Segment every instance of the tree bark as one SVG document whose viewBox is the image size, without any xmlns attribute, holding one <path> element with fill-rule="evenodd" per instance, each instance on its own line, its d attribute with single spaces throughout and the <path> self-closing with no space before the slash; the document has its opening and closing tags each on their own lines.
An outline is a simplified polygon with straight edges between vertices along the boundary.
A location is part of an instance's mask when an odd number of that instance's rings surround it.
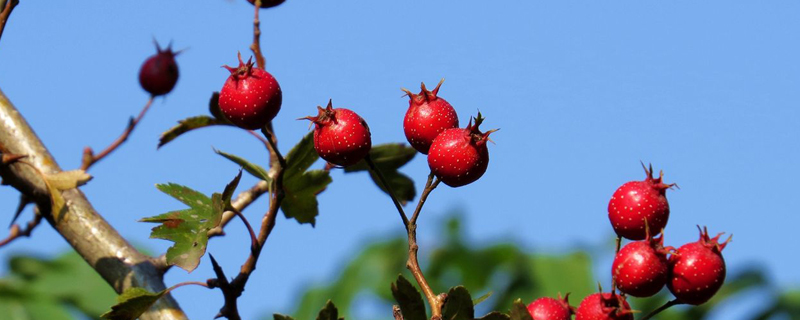
<svg viewBox="0 0 800 320">
<path fill-rule="evenodd" d="M 57 221 L 49 213 L 50 201 L 48 192 L 40 176 L 29 166 L 17 163 L 7 166 L 0 166 L 0 174 L 5 182 L 32 198 L 42 210 L 42 213 L 55 230 L 119 293 L 130 287 L 141 287 L 153 292 L 165 289 L 162 272 L 155 266 L 153 259 L 135 249 L 111 226 L 97 213 L 80 189 L 73 189 L 61 192 L 68 208 Z M 24 160 L 30 163 L 46 174 L 62 171 L 52 156 L 22 116 L 0 90 L 0 142 L 11 154 L 28 155 Z M 139 318 L 144 320 L 188 319 L 175 301 L 168 293 Z"/>
</svg>

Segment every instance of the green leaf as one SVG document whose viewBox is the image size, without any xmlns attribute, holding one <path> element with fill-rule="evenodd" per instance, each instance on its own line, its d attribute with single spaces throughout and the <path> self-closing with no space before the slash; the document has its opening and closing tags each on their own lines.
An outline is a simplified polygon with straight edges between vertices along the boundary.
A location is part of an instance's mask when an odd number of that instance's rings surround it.
<svg viewBox="0 0 800 320">
<path fill-rule="evenodd" d="M 319 158 L 316 152 L 313 148 L 313 133 L 309 133 L 288 153 L 286 158 L 287 166 L 284 171 L 283 183 L 285 195 L 281 208 L 287 218 L 291 218 L 295 219 L 300 223 L 310 223 L 313 227 L 315 224 L 315 219 L 318 214 L 318 204 L 316 195 L 325 190 L 332 181 L 328 171 L 320 170 L 313 170 L 307 171 L 314 162 Z"/>
<path fill-rule="evenodd" d="M 231 203 L 233 195 L 240 181 L 242 174 L 242 170 L 240 169 L 237 175 L 231 182 L 227 184 L 222 194 L 221 198 L 225 209 L 233 208 Z"/>
<path fill-rule="evenodd" d="M 177 125 L 164 132 L 160 137 L 158 147 L 159 148 L 170 142 L 185 133 L 193 130 L 210 126 L 221 125 L 231 125 L 226 121 L 224 121 L 207 116 L 194 116 L 179 121 Z"/>
<path fill-rule="evenodd" d="M 224 207 L 221 195 L 216 193 L 210 198 L 190 188 L 176 184 L 171 183 L 157 185 L 158 189 L 189 206 L 189 209 L 169 212 L 164 214 L 139 220 L 143 222 L 163 223 L 152 229 L 150 238 L 155 238 L 173 241 L 174 245 L 169 248 L 166 255 L 167 263 L 176 265 L 189 272 L 193 271 L 197 266 L 201 258 L 205 253 L 208 240 L 207 232 L 219 225 Z"/>
<path fill-rule="evenodd" d="M 273 314 L 274 320 L 295 320 L 292 317 L 284 315 L 278 314 Z"/>
<path fill-rule="evenodd" d="M 474 320 L 474 308 L 471 296 L 467 289 L 462 286 L 457 286 L 450 289 L 448 293 L 446 302 L 443 308 L 443 319 L 454 320 Z"/>
<path fill-rule="evenodd" d="M 160 298 L 166 293 L 166 289 L 156 293 L 152 293 L 142 288 L 136 287 L 126 289 L 117 299 L 118 303 L 112 306 L 111 310 L 101 315 L 102 318 L 113 320 L 135 320 L 148 309 Z"/>
<path fill-rule="evenodd" d="M 246 171 L 257 178 L 262 180 L 271 181 L 267 171 L 262 167 L 258 165 L 252 163 L 240 157 L 230 154 L 214 149 L 214 152 L 228 159 L 242 167 Z"/>
<path fill-rule="evenodd" d="M 496 311 L 494 311 L 482 317 L 477 319 L 478 320 L 511 320 L 510 316 Z"/>
<path fill-rule="evenodd" d="M 333 304 L 331 300 L 328 300 L 325 305 L 320 311 L 316 319 L 317 320 L 339 320 L 338 313 L 338 311 L 334 304 Z"/>
<path fill-rule="evenodd" d="M 480 297 L 473 300 L 473 305 L 477 305 L 489 298 L 493 293 L 494 292 L 490 291 Z"/>
<path fill-rule="evenodd" d="M 533 320 L 525 305 L 521 299 L 517 299 L 512 306 L 510 318 L 512 320 Z"/>
<path fill-rule="evenodd" d="M 376 167 L 384 176 L 394 192 L 403 205 L 414 199 L 416 195 L 416 191 L 413 180 L 398 171 L 398 169 L 413 159 L 417 152 L 414 148 L 398 143 L 375 145 L 370 151 L 369 155 Z M 358 163 L 344 169 L 346 173 L 369 171 L 369 168 L 364 159 Z M 370 171 L 370 176 L 377 186 L 384 192 L 388 193 L 376 174 Z"/>
<path fill-rule="evenodd" d="M 396 282 L 392 283 L 391 286 L 392 295 L 397 302 L 401 310 L 404 320 L 427 320 L 426 309 L 420 293 L 406 278 L 401 275 L 399 275 Z"/>
</svg>

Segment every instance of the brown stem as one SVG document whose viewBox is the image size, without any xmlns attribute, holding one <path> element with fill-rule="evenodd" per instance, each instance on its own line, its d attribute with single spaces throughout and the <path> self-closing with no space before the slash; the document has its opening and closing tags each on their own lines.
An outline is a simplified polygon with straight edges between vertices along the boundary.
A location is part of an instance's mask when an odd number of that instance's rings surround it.
<svg viewBox="0 0 800 320">
<path fill-rule="evenodd" d="M 374 163 L 369 154 L 368 153 L 364 159 L 368 166 L 371 171 L 376 175 L 383 186 L 387 191 L 394 204 L 400 215 L 404 225 L 408 227 L 409 221 L 401 204 L 397 198 L 393 190 L 383 174 L 381 172 Z"/>
<path fill-rule="evenodd" d="M 284 196 L 283 187 L 283 173 L 286 166 L 286 162 L 277 147 L 277 139 L 272 132 L 270 123 L 262 130 L 269 144 L 269 149 L 271 157 L 271 167 L 270 171 L 274 172 L 273 187 L 270 194 L 270 205 L 267 213 L 263 216 L 261 227 L 254 246 L 249 257 L 241 267 L 239 273 L 232 281 L 228 282 L 224 277 L 221 268 L 214 262 L 218 285 L 223 291 L 225 298 L 225 304 L 221 309 L 219 315 L 234 320 L 240 319 L 238 313 L 237 298 L 241 295 L 250 276 L 255 269 L 262 249 L 275 225 L 277 214 Z"/>
<path fill-rule="evenodd" d="M 261 50 L 260 43 L 260 37 L 261 33 L 260 28 L 259 11 L 261 4 L 261 0 L 255 0 L 254 7 L 254 21 L 253 23 L 254 27 L 253 38 L 253 42 L 250 48 L 253 52 L 256 58 L 257 66 L 262 69 L 265 69 L 265 59 Z"/>
<path fill-rule="evenodd" d="M 10 233 L 8 237 L 0 241 L 0 248 L 10 243 L 16 239 L 22 237 L 30 237 L 32 232 L 40 223 L 42 219 L 42 215 L 37 212 L 34 213 L 34 218 L 25 225 L 27 226 L 23 229 L 17 224 L 13 224 L 11 227 Z"/>
<path fill-rule="evenodd" d="M 622 238 L 622 237 L 618 235 L 615 241 L 615 253 L 614 258 L 618 254 L 621 248 Z M 615 269 L 612 273 L 612 294 L 616 292 L 616 285 L 617 281 L 616 276 L 616 271 Z"/>
<path fill-rule="evenodd" d="M 267 182 L 262 180 L 249 189 L 240 193 L 232 202 L 233 208 L 241 212 L 262 195 L 268 191 L 269 185 Z M 220 224 L 221 225 L 213 229 L 209 230 L 208 234 L 209 238 L 224 235 L 224 227 L 237 215 L 232 211 L 225 211 Z"/>
<path fill-rule="evenodd" d="M 83 159 L 81 169 L 85 171 L 89 169 L 92 165 L 101 160 L 116 149 L 127 140 L 129 136 L 136 126 L 141 120 L 152 104 L 155 96 L 151 96 L 140 113 L 136 118 L 132 118 L 122 135 L 119 137 L 110 145 L 105 150 L 94 156 L 92 149 L 88 147 L 84 149 Z"/>
<path fill-rule="evenodd" d="M 235 215 L 239 217 L 242 221 L 246 227 L 249 232 L 251 240 L 251 250 L 255 250 L 255 249 L 258 245 L 258 241 L 252 227 L 249 222 L 242 213 L 238 210 L 234 208 L 231 208 Z"/>
<path fill-rule="evenodd" d="M 673 306 L 682 304 L 684 304 L 677 299 L 675 299 L 669 301 L 660 307 L 651 312 L 640 319 L 641 320 L 646 320 L 650 319 L 661 312 Z"/>
<path fill-rule="evenodd" d="M 429 175 L 425 188 L 420 197 L 418 204 L 412 217 L 406 227 L 408 234 L 408 242 L 409 246 L 408 253 L 408 259 L 405 265 L 410 271 L 419 285 L 427 299 L 431 308 L 432 315 L 432 319 L 441 319 L 443 299 L 436 295 L 425 278 L 418 262 L 418 246 L 416 237 L 417 219 L 428 196 L 440 183 L 439 179 L 434 180 L 434 176 L 432 172 Z"/>
<path fill-rule="evenodd" d="M 399 306 L 397 305 L 393 305 L 393 316 L 395 320 L 403 320 L 403 318 L 401 310 Z"/>
<path fill-rule="evenodd" d="M 194 285 L 201 286 L 209 289 L 209 285 L 205 282 L 191 281 L 187 281 L 189 282 L 183 282 L 172 286 L 165 290 L 166 292 L 170 292 L 175 289 L 185 286 L 190 285 Z"/>
<path fill-rule="evenodd" d="M 11 0 L 10 2 L 6 2 L 9 0 L 2 0 L 0 3 L 0 8 L 2 8 L 2 11 L 0 11 L 0 39 L 1 39 L 6 24 L 14 8 L 19 4 L 19 0 Z"/>
<path fill-rule="evenodd" d="M 128 242 L 98 214 L 84 194 L 78 189 L 65 190 L 61 192 L 66 204 L 62 219 L 54 220 L 50 214 L 50 198 L 48 190 L 36 171 L 27 166 L 17 163 L 8 165 L 0 165 L 0 175 L 4 181 L 34 201 L 47 221 L 75 250 L 101 276 L 119 293 L 130 287 L 141 287 L 154 293 L 165 289 L 162 270 L 158 269 L 150 257 L 140 252 Z M 26 159 L 40 171 L 51 174 L 62 171 L 55 160 L 36 135 L 19 112 L 0 90 L 0 144 L 7 149 L 10 154 L 27 155 Z M 139 318 L 143 320 L 187 319 L 177 303 L 171 296 L 167 295 L 158 301 Z"/>
</svg>

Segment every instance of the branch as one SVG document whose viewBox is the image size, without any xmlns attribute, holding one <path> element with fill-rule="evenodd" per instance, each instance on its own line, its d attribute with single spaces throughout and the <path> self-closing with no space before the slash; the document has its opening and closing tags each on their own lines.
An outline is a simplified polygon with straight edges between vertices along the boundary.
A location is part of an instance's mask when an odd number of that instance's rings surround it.
<svg viewBox="0 0 800 320">
<path fill-rule="evenodd" d="M 382 173 L 377 167 L 374 163 L 369 154 L 367 154 L 364 159 L 368 166 L 370 170 L 374 172 L 383 186 L 387 191 L 395 206 L 398 211 L 405 226 L 409 226 L 409 221 L 400 202 L 397 198 L 389 183 L 387 181 L 385 177 Z"/>
<path fill-rule="evenodd" d="M 33 168 L 18 163 L 0 166 L 0 176 L 9 184 L 34 201 L 47 221 L 87 262 L 95 270 L 119 293 L 130 287 L 141 287 L 154 293 L 166 288 L 162 280 L 163 274 L 156 267 L 150 257 L 138 251 L 131 245 L 97 213 L 83 193 L 77 189 L 63 191 L 62 195 L 67 206 L 60 219 L 56 221 L 50 212 L 50 198 L 46 186 Z M 27 160 L 39 170 L 46 173 L 54 173 L 62 171 L 55 160 L 14 106 L 0 90 L 0 143 L 13 154 L 27 155 Z M 186 316 L 172 297 L 167 294 L 139 318 L 145 320 L 186 319 Z"/>
<path fill-rule="evenodd" d="M 241 319 L 238 313 L 237 299 L 241 295 L 250 276 L 255 269 L 262 249 L 275 225 L 277 214 L 284 196 L 283 185 L 283 174 L 286 166 L 286 162 L 277 147 L 277 139 L 272 132 L 271 122 L 262 130 L 269 144 L 270 157 L 271 166 L 270 170 L 274 177 L 272 181 L 274 185 L 270 194 L 270 204 L 268 212 L 263 216 L 259 234 L 248 258 L 245 263 L 241 266 L 239 273 L 232 281 L 229 282 L 220 268 L 213 259 L 212 262 L 218 279 L 214 282 L 222 291 L 225 298 L 225 303 L 219 312 L 218 317 L 223 316 L 231 320 L 237 320 Z"/>
<path fill-rule="evenodd" d="M 409 269 L 422 290 L 428 301 L 431 308 L 432 316 L 431 320 L 440 320 L 442 315 L 442 310 L 443 298 L 435 294 L 425 278 L 418 262 L 418 246 L 416 238 L 416 221 L 427 198 L 432 191 L 437 187 L 440 182 L 438 178 L 434 181 L 434 175 L 432 171 L 428 177 L 425 188 L 422 193 L 415 211 L 406 227 L 408 234 L 408 242 L 409 246 L 408 253 L 408 259 L 405 266 Z"/>
<path fill-rule="evenodd" d="M 81 170 L 87 171 L 94 163 L 98 162 L 115 150 L 123 143 L 127 140 L 135 127 L 141 120 L 152 104 L 155 97 L 151 96 L 140 113 L 135 119 L 132 117 L 126 129 L 120 137 L 98 155 L 94 155 L 92 149 L 89 147 L 85 147 L 82 162 Z"/>
<path fill-rule="evenodd" d="M 0 7 L 2 7 L 2 11 L 0 11 L 0 38 L 1 40 L 6 23 L 8 20 L 10 15 L 15 7 L 19 4 L 19 0 L 11 0 L 10 2 L 6 2 L 9 0 L 0 0 Z"/>
<path fill-rule="evenodd" d="M 232 202 L 233 208 L 241 212 L 262 195 L 268 191 L 269 187 L 268 183 L 262 180 L 249 189 L 239 194 Z M 221 220 L 220 226 L 210 230 L 208 233 L 209 238 L 224 235 L 224 227 L 237 215 L 231 211 L 225 211 Z"/>
<path fill-rule="evenodd" d="M 42 219 L 42 215 L 37 210 L 34 214 L 34 218 L 25 225 L 27 226 L 23 229 L 17 224 L 12 224 L 10 233 L 8 237 L 0 241 L 0 248 L 10 243 L 16 239 L 22 237 L 30 237 L 32 232 L 40 223 Z"/>
<path fill-rule="evenodd" d="M 683 304 L 683 302 L 681 302 L 677 299 L 676 299 L 666 302 L 665 304 L 646 315 L 639 320 L 646 320 L 650 319 L 661 312 L 673 306 Z"/>
<path fill-rule="evenodd" d="M 256 58 L 257 66 L 263 69 L 266 69 L 265 63 L 265 59 L 261 50 L 260 43 L 260 37 L 261 33 L 260 28 L 259 11 L 261 4 L 261 0 L 255 0 L 254 3 L 255 12 L 254 15 L 254 23 L 253 42 L 250 48 L 253 52 Z"/>
</svg>

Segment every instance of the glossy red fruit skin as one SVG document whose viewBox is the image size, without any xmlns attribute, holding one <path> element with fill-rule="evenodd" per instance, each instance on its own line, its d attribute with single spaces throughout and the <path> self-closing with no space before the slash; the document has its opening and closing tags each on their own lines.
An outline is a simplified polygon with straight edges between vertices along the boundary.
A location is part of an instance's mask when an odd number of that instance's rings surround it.
<svg viewBox="0 0 800 320">
<path fill-rule="evenodd" d="M 450 128 L 457 128 L 459 125 L 458 117 L 454 108 L 444 99 L 437 96 L 439 90 L 444 80 L 442 80 L 433 91 L 428 91 L 423 82 L 420 94 L 414 94 L 407 90 L 403 89 L 409 97 L 409 107 L 406 113 L 403 126 L 406 137 L 410 144 L 418 151 L 423 154 L 428 154 L 429 150 L 434 139 L 443 131 Z"/>
<path fill-rule="evenodd" d="M 608 206 L 608 217 L 617 235 L 630 240 L 643 240 L 646 236 L 645 220 L 650 230 L 661 230 L 665 228 L 669 217 L 669 206 L 666 196 L 666 190 L 675 185 L 662 183 L 663 171 L 658 178 L 653 178 L 652 165 L 649 170 L 645 168 L 647 176 L 644 181 L 630 181 L 619 187 L 613 194 Z"/>
<path fill-rule="evenodd" d="M 677 299 L 686 304 L 699 305 L 706 302 L 713 297 L 723 284 L 726 276 L 726 266 L 721 253 L 731 238 L 722 243 L 719 242 L 722 232 L 713 238 L 709 237 L 707 229 L 702 229 L 700 233 L 700 239 L 696 242 L 686 244 L 677 249 L 676 253 L 669 258 L 669 280 L 667 284 L 669 290 Z"/>
<path fill-rule="evenodd" d="M 285 2 L 285 0 L 261 0 L 261 4 L 260 7 L 263 8 L 268 8 L 277 6 Z M 249 3 L 255 5 L 255 0 L 248 0 Z"/>
<path fill-rule="evenodd" d="M 635 297 L 648 297 L 656 294 L 663 288 L 668 279 L 668 266 L 667 255 L 673 248 L 663 246 L 663 236 L 656 238 L 650 238 L 640 241 L 632 242 L 626 245 L 616 254 L 612 267 L 612 276 L 615 280 L 618 289 L 622 292 Z"/>
<path fill-rule="evenodd" d="M 330 163 L 343 167 L 356 164 L 368 154 L 371 148 L 371 134 L 367 123 L 357 114 L 349 109 L 341 108 L 334 109 L 330 101 L 325 109 L 318 107 L 319 115 L 315 117 L 308 117 L 304 118 L 312 121 L 315 125 L 314 136 L 314 147 L 319 156 Z"/>
<path fill-rule="evenodd" d="M 568 302 L 569 293 L 562 299 L 560 296 L 556 299 L 549 297 L 543 297 L 534 301 L 527 306 L 527 309 L 533 320 L 571 320 L 571 315 L 574 314 L 574 307 L 570 306 Z"/>
<path fill-rule="evenodd" d="M 282 91 L 276 79 L 268 72 L 260 68 L 254 67 L 251 61 L 244 63 L 239 55 L 239 66 L 235 68 L 224 66 L 231 73 L 221 89 L 219 97 L 219 107 L 225 117 L 234 124 L 239 127 L 250 130 L 261 129 L 275 117 L 280 110 L 282 102 Z"/>
<path fill-rule="evenodd" d="M 634 320 L 633 314 L 627 301 L 621 296 L 611 293 L 595 293 L 586 297 L 580 304 L 577 310 L 575 320 Z"/>
<path fill-rule="evenodd" d="M 179 72 L 175 57 L 177 54 L 172 51 L 170 46 L 166 50 L 162 50 L 156 43 L 157 53 L 146 60 L 141 67 L 139 74 L 139 81 L 142 88 L 153 96 L 158 96 L 167 94 L 172 90 L 177 82 L 179 76 Z"/>
<path fill-rule="evenodd" d="M 484 174 L 488 166 L 489 156 L 486 144 L 490 134 L 497 130 L 491 130 L 484 133 L 478 129 L 483 119 L 479 112 L 474 125 L 470 122 L 467 128 L 453 128 L 445 130 L 435 138 L 428 153 L 428 163 L 431 170 L 442 182 L 451 187 L 460 187 L 476 181 Z"/>
</svg>

